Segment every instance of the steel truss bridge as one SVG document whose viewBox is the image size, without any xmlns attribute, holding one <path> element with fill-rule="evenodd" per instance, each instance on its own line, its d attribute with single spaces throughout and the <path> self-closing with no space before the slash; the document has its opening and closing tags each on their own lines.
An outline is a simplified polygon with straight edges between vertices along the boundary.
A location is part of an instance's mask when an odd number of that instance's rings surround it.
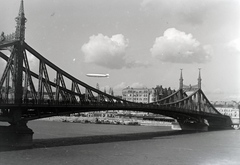
<svg viewBox="0 0 240 165">
<path fill-rule="evenodd" d="M 5 67 L 0 78 L 0 121 L 8 122 L 12 125 L 25 125 L 28 121 L 41 118 L 73 113 L 84 112 L 110 110 L 116 110 L 139 111 L 153 113 L 171 117 L 177 120 L 182 128 L 202 129 L 204 127 L 221 129 L 231 127 L 231 118 L 220 114 L 209 101 L 201 89 L 201 76 L 199 70 L 198 84 L 194 86 L 186 86 L 183 84 L 182 71 L 180 77 L 180 83 L 179 90 L 164 98 L 155 102 L 147 104 L 130 102 L 103 92 L 79 80 L 55 65 L 25 42 L 25 25 L 26 21 L 23 4 L 23 0 L 21 2 L 19 13 L 15 20 L 17 24 L 15 33 L 9 35 L 1 34 L 0 39 L 0 56 L 5 62 Z M 30 66 L 29 55 L 34 56 L 38 62 L 38 70 L 34 71 Z M 48 72 L 54 73 L 56 75 L 53 80 Z M 192 92 L 189 96 L 187 94 L 190 89 Z M 8 50 L 10 55 L 5 55 Z"/>
</svg>

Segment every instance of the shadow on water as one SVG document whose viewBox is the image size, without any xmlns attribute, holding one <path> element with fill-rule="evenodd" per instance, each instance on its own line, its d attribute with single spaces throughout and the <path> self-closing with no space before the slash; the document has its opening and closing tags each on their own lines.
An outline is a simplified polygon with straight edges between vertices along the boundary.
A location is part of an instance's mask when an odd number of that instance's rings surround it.
<svg viewBox="0 0 240 165">
<path fill-rule="evenodd" d="M 87 144 L 106 143 L 115 142 L 126 141 L 130 141 L 141 140 L 152 139 L 158 137 L 171 138 L 167 136 L 178 135 L 196 133 L 196 131 L 186 131 L 178 130 L 176 131 L 167 131 L 151 132 L 127 134 L 104 135 L 98 135 L 82 137 L 72 137 L 62 138 L 42 139 L 34 139 L 33 141 L 33 145 L 32 147 L 24 148 L 20 148 L 10 147 L 0 148 L 0 152 L 7 151 L 20 150 L 33 149 L 40 148 L 44 148 L 59 147 L 64 146 L 83 145 Z"/>
</svg>

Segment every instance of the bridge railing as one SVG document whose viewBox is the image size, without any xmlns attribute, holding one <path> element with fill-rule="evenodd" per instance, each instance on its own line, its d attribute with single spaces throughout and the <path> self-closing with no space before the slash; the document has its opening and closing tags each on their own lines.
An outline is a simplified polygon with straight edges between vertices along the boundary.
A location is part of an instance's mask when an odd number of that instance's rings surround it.
<svg viewBox="0 0 240 165">
<path fill-rule="evenodd" d="M 16 103 L 19 105 L 15 105 L 15 96 L 10 97 L 9 94 L 8 84 L 14 84 L 14 80 L 9 77 L 14 75 L 12 68 L 15 67 L 12 61 L 13 57 L 18 55 L 12 52 L 10 61 L 7 56 L 0 52 L 0 55 L 7 63 L 6 71 L 4 75 L 1 79 L 0 89 L 2 93 L 2 87 L 4 82 L 6 83 L 7 91 L 4 96 L 0 95 L 0 109 L 5 106 L 5 110 L 14 106 L 19 106 L 20 103 L 28 111 L 34 111 L 37 113 L 37 108 L 39 108 L 48 106 L 52 108 L 57 107 L 75 107 L 76 109 L 83 106 L 91 108 L 91 107 L 98 107 L 118 108 L 142 110 L 154 110 L 155 113 L 159 113 L 163 110 L 165 111 L 192 112 L 196 113 L 201 112 L 213 114 L 220 114 L 210 103 L 206 97 L 200 89 L 189 96 L 181 89 L 164 98 L 159 101 L 148 104 L 135 103 L 118 98 L 103 92 L 77 79 L 64 71 L 52 63 L 37 52 L 26 43 L 24 41 L 23 45 L 23 60 L 24 64 L 22 69 L 22 73 L 25 77 L 23 85 L 23 97 Z M 30 53 L 39 60 L 39 68 L 38 73 L 33 72 L 30 68 L 27 57 L 27 52 Z M 55 81 L 51 81 L 48 74 L 50 67 L 56 74 Z M 71 86 L 67 87 L 65 80 L 69 81 Z M 10 45 L 13 46 L 18 42 L 13 41 Z M 50 113 L 58 113 L 53 111 L 49 110 Z M 38 82 L 34 83 L 33 79 Z M 4 47 L 2 44 L 0 49 Z M 8 83 L 11 79 L 12 83 Z M 8 108 L 7 105 L 11 105 Z M 63 111 L 67 113 L 67 110 Z M 6 46 L 11 46 L 7 44 Z M 32 107 L 36 108 L 35 110 Z"/>
<path fill-rule="evenodd" d="M 216 109 L 209 101 L 202 91 L 203 90 L 199 89 L 197 90 L 187 97 L 183 99 L 174 102 L 162 104 L 160 105 L 170 107 L 175 107 L 183 109 L 185 109 L 193 111 L 197 111 L 205 113 L 216 114 L 221 115 Z"/>
</svg>

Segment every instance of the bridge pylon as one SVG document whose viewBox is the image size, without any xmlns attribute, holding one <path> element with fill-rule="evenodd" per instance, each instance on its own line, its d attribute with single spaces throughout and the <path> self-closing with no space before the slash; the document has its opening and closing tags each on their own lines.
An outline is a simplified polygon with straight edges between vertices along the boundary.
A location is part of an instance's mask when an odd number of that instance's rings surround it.
<svg viewBox="0 0 240 165">
<path fill-rule="evenodd" d="M 15 19 L 16 23 L 16 28 L 15 33 L 14 33 L 9 36 L 4 36 L 4 34 L 2 34 L 1 45 L 2 49 L 5 49 L 10 50 L 11 53 L 4 71 L 0 81 L 0 88 L 3 92 L 4 89 L 5 96 L 5 100 L 6 102 L 10 102 L 16 105 L 20 108 L 10 109 L 10 111 L 12 119 L 9 119 L 9 123 L 16 125 L 21 121 L 22 111 L 21 106 L 23 98 L 23 70 L 24 56 L 26 56 L 25 51 L 24 45 L 25 35 L 25 26 L 26 20 L 24 12 L 24 7 L 23 0 L 21 0 L 21 2 L 18 15 Z M 13 94 L 10 100 L 8 96 L 10 88 L 12 88 L 11 89 L 11 93 L 14 93 Z M 16 42 L 13 44 L 4 46 L 4 44 L 10 43 L 12 42 Z M 11 87 L 10 86 L 10 74 L 11 76 L 12 81 Z M 4 81 L 5 82 L 5 86 L 3 89 Z M 1 95 L 1 99 L 3 99 L 2 97 Z"/>
<path fill-rule="evenodd" d="M 26 20 L 24 12 L 24 7 L 23 0 L 21 2 L 18 15 L 15 19 L 16 23 L 16 29 L 14 33 L 10 35 L 6 36 L 2 33 L 0 42 L 2 43 L 0 49 L 5 49 L 10 50 L 11 54 L 3 73 L 2 77 L 0 81 L 0 88 L 2 92 L 3 86 L 5 81 L 4 94 L 5 92 L 5 100 L 7 103 L 11 102 L 12 104 L 17 105 L 17 107 L 8 109 L 8 108 L 1 110 L 9 113 L 5 116 L 6 120 L 10 123 L 10 126 L 0 126 L 0 145 L 2 146 L 6 145 L 7 146 L 21 147 L 32 146 L 32 139 L 33 131 L 27 127 L 27 121 L 22 118 L 22 113 L 24 110 L 21 105 L 22 105 L 23 95 L 23 73 L 24 59 L 26 55 L 24 46 L 25 34 L 25 26 Z M 13 95 L 11 99 L 8 98 L 10 87 L 10 76 L 11 74 L 12 84 L 11 91 Z M 12 42 L 14 42 L 14 44 L 7 45 Z M 1 96 L 1 102 L 2 100 L 2 93 Z"/>
</svg>

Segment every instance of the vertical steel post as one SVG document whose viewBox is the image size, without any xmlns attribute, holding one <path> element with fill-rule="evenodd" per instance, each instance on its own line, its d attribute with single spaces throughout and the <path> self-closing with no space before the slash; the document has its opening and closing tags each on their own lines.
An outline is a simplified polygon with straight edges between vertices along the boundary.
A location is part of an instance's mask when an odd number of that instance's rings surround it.
<svg viewBox="0 0 240 165">
<path fill-rule="evenodd" d="M 200 93 L 201 89 L 201 79 L 202 81 L 201 76 L 201 72 L 200 74 L 201 68 L 199 68 L 199 72 L 198 83 L 198 89 L 200 89 L 198 92 L 198 108 L 200 112 L 201 110 L 201 91 Z"/>
<path fill-rule="evenodd" d="M 15 19 L 17 24 L 15 34 L 15 39 L 19 41 L 21 41 L 14 45 L 15 49 L 14 56 L 14 73 L 13 77 L 14 81 L 13 83 L 14 93 L 14 104 L 21 106 L 22 102 L 23 94 L 23 87 L 22 83 L 23 77 L 23 59 L 24 53 L 23 55 L 24 48 L 23 48 L 25 37 L 25 26 L 26 20 L 24 12 L 23 0 L 21 2 L 21 3 L 18 15 Z M 17 123 L 21 120 L 22 108 L 12 109 L 12 123 L 16 124 Z"/>
</svg>

